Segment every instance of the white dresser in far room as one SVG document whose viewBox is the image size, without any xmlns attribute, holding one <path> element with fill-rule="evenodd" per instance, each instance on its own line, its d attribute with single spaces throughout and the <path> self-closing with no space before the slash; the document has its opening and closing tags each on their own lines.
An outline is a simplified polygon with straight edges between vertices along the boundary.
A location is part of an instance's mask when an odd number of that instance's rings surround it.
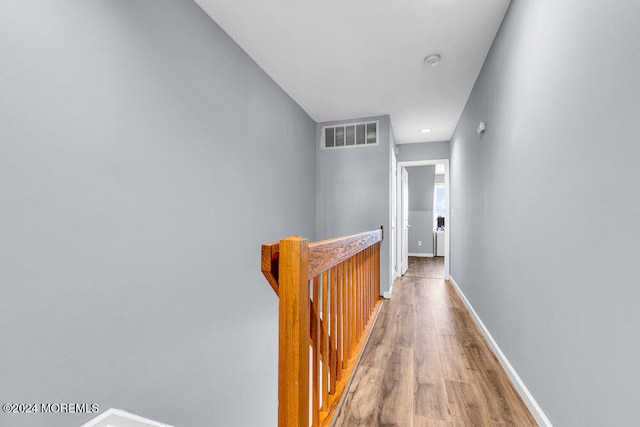
<svg viewBox="0 0 640 427">
<path fill-rule="evenodd" d="M 445 231 L 443 230 L 434 230 L 434 250 L 435 256 L 444 256 L 445 254 Z"/>
</svg>

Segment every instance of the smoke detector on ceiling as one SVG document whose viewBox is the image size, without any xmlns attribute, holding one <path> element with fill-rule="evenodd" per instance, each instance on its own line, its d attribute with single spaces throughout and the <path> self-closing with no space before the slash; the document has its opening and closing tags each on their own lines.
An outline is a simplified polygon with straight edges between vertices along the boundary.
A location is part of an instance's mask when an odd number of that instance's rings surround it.
<svg viewBox="0 0 640 427">
<path fill-rule="evenodd" d="M 425 66 L 426 65 L 432 67 L 433 67 L 437 66 L 440 62 L 442 57 L 438 54 L 432 54 L 428 56 L 424 59 Z"/>
</svg>

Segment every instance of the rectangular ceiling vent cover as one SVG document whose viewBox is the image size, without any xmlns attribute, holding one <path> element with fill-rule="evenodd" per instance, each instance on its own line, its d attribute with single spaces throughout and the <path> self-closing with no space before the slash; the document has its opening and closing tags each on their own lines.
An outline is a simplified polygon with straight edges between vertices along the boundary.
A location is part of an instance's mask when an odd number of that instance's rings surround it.
<svg viewBox="0 0 640 427">
<path fill-rule="evenodd" d="M 326 126 L 322 128 L 321 140 L 323 149 L 335 149 L 370 146 L 378 145 L 378 130 L 379 128 L 378 121 L 364 122 L 333 126 Z"/>
</svg>

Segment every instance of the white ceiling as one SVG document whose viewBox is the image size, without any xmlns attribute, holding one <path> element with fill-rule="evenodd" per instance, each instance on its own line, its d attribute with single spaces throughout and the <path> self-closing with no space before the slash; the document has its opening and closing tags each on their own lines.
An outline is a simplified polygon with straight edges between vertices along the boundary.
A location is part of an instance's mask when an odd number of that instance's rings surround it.
<svg viewBox="0 0 640 427">
<path fill-rule="evenodd" d="M 308 0 L 195 0 L 257 63 L 276 82 L 317 122 L 390 114 L 397 143 L 449 140 L 456 125 L 510 0 L 325 0 L 312 2 Z M 442 62 L 436 67 L 425 67 L 423 59 L 432 52 L 442 55 Z M 432 128 L 429 134 L 418 133 L 421 128 Z"/>
</svg>

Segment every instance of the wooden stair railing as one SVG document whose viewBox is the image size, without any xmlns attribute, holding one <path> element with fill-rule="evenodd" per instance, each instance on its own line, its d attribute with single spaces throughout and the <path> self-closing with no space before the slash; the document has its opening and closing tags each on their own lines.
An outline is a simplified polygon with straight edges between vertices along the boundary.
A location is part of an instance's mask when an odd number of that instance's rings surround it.
<svg viewBox="0 0 640 427">
<path fill-rule="evenodd" d="M 383 229 L 309 244 L 305 238 L 293 236 L 276 243 L 262 244 L 262 272 L 279 298 L 279 346 L 278 427 L 325 426 L 330 424 L 353 371 L 381 304 L 380 291 L 380 243 L 383 239 Z"/>
</svg>

